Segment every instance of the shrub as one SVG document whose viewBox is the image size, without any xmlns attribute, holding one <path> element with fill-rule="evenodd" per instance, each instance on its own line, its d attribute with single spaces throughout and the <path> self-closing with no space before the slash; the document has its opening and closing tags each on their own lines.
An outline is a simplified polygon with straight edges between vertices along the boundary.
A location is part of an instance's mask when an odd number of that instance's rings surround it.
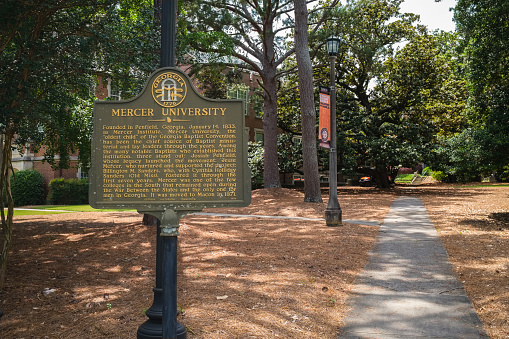
<svg viewBox="0 0 509 339">
<path fill-rule="evenodd" d="M 278 141 L 277 145 L 278 151 L 278 167 L 280 172 L 287 173 L 292 173 L 296 171 L 296 169 L 301 168 L 303 160 L 302 157 L 302 144 L 299 142 L 293 142 L 293 135 L 289 133 L 278 134 Z"/>
<path fill-rule="evenodd" d="M 22 170 L 14 173 L 10 178 L 12 195 L 15 206 L 36 205 L 44 204 L 45 198 L 43 176 L 39 172 L 32 170 Z"/>
<path fill-rule="evenodd" d="M 414 172 L 413 168 L 404 167 L 401 167 L 400 169 L 399 167 L 398 174 L 413 174 Z"/>
<path fill-rule="evenodd" d="M 508 166 L 504 166 L 504 167 L 500 169 L 495 172 L 495 177 L 497 181 L 502 182 L 509 182 L 509 164 Z"/>
<path fill-rule="evenodd" d="M 435 164 L 433 164 L 433 168 L 443 171 L 447 176 L 441 181 L 455 182 L 462 182 L 481 181 L 481 178 L 490 175 L 493 170 L 493 162 L 486 150 L 492 142 L 488 133 L 484 130 L 465 129 L 462 133 L 453 136 L 443 140 L 434 152 L 437 156 Z"/>
<path fill-rule="evenodd" d="M 428 176 L 432 175 L 432 171 L 430 167 L 427 167 L 423 169 L 422 172 L 422 176 Z"/>
<path fill-rule="evenodd" d="M 432 176 L 435 180 L 440 181 L 445 181 L 448 177 L 444 172 L 440 171 L 434 171 L 433 173 L 432 171 Z"/>
<path fill-rule="evenodd" d="M 81 204 L 88 204 L 88 179 L 69 179 L 60 178 L 51 180 L 49 187 L 50 191 L 48 199 L 50 204 L 66 205 Z"/>
<path fill-rule="evenodd" d="M 249 142 L 248 145 L 248 163 L 251 170 L 251 180 L 253 188 L 257 188 L 262 186 L 263 181 L 264 157 L 264 151 L 263 147 L 261 143 Z"/>
</svg>

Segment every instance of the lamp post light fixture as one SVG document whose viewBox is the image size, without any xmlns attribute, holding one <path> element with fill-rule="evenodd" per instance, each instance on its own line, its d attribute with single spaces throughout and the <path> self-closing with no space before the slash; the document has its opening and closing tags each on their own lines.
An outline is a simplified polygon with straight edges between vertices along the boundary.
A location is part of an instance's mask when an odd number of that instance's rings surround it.
<svg viewBox="0 0 509 339">
<path fill-rule="evenodd" d="M 335 60 L 337 56 L 339 48 L 340 38 L 332 36 L 327 39 L 326 44 L 327 50 L 330 60 L 330 122 L 331 126 L 329 172 L 329 197 L 328 204 L 325 211 L 325 217 L 326 225 L 333 227 L 342 225 L 342 211 L 338 201 L 337 190 L 337 153 L 336 149 L 337 145 L 336 126 L 336 98 L 335 75 Z"/>
</svg>

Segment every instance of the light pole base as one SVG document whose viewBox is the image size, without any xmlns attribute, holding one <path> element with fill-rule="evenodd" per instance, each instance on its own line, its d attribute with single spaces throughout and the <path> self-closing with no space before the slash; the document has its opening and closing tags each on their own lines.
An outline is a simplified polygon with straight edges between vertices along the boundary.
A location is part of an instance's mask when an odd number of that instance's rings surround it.
<svg viewBox="0 0 509 339">
<path fill-rule="evenodd" d="M 163 339 L 162 330 L 162 321 L 160 320 L 149 319 L 146 322 L 139 326 L 137 333 L 137 339 Z M 176 326 L 177 328 L 177 335 L 176 339 L 187 339 L 187 332 L 185 327 L 181 324 L 177 322 Z"/>
<path fill-rule="evenodd" d="M 325 212 L 325 217 L 326 225 L 330 227 L 335 227 L 342 226 L 342 211 L 339 209 L 326 209 Z"/>
</svg>

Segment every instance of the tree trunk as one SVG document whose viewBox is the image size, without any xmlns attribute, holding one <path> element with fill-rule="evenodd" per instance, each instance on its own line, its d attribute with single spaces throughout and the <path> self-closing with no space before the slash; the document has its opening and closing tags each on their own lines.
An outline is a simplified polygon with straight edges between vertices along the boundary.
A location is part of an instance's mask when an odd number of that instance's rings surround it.
<svg viewBox="0 0 509 339">
<path fill-rule="evenodd" d="M 384 168 L 376 168 L 370 171 L 370 175 L 375 179 L 377 188 L 389 188 L 391 187 L 389 183 L 387 170 Z"/>
<path fill-rule="evenodd" d="M 362 173 L 372 177 L 371 178 L 375 180 L 378 189 L 379 188 L 389 188 L 391 187 L 390 182 L 388 176 L 388 172 L 386 168 L 380 167 L 374 168 L 361 167 L 357 168 L 357 173 Z"/>
<path fill-rule="evenodd" d="M 390 188 L 389 175 L 387 169 L 384 167 L 377 167 L 377 171 L 379 175 L 380 178 L 378 182 L 377 183 L 377 187 L 380 188 Z"/>
<path fill-rule="evenodd" d="M 389 177 L 390 175 L 389 183 L 391 186 L 395 184 L 395 179 L 398 173 L 399 169 L 398 167 L 391 167 L 389 171 Z"/>
<path fill-rule="evenodd" d="M 5 132 L 1 158 L 0 191 L 1 193 L 5 189 L 7 201 L 4 201 L 4 195 L 0 193 L 0 208 L 2 229 L 1 238 L 2 246 L 0 249 L 0 292 L 3 288 L 6 274 L 8 255 L 12 239 L 13 221 L 14 203 L 12 197 L 10 184 L 9 171 L 12 167 L 12 155 L 11 146 L 14 134 L 12 130 Z M 4 210 L 7 204 L 7 216 Z"/>
<path fill-rule="evenodd" d="M 299 79 L 299 87 L 301 111 L 302 144 L 303 152 L 304 188 L 305 197 L 303 201 L 310 202 L 322 202 L 318 170 L 318 166 L 316 140 L 316 116 L 313 91 L 313 71 L 309 53 L 308 38 L 308 13 L 306 5 L 306 0 L 294 0 L 295 22 L 295 47 Z"/>
<path fill-rule="evenodd" d="M 263 130 L 264 128 L 264 171 L 263 176 L 265 188 L 281 187 L 278 165 L 277 134 L 277 89 L 276 70 L 273 65 L 266 65 L 262 77 L 265 92 L 264 105 Z"/>
</svg>

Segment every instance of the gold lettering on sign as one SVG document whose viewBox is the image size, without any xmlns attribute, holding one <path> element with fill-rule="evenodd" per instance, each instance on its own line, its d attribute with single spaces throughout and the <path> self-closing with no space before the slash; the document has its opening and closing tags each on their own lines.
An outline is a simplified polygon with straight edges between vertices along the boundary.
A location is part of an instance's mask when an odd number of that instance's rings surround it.
<svg viewBox="0 0 509 339">
<path fill-rule="evenodd" d="M 192 202 L 215 201 L 234 201 L 240 199 L 241 177 L 237 175 L 237 170 L 240 166 L 240 151 L 237 147 L 236 124 L 201 124 L 197 123 L 183 124 L 163 124 L 139 123 L 141 124 L 102 125 L 102 201 L 116 199 L 129 202 L 150 201 L 179 201 Z M 174 116 L 189 116 L 224 115 L 226 108 L 184 108 L 170 107 L 162 109 L 163 114 Z M 133 117 L 154 115 L 151 109 L 121 109 L 112 109 L 112 115 L 116 117 Z"/>
<path fill-rule="evenodd" d="M 183 116 L 181 117 L 188 116 L 186 117 L 195 116 L 193 117 L 200 116 L 224 116 L 227 108 L 185 108 L 171 107 L 169 108 L 162 108 L 162 115 L 165 116 Z"/>
<path fill-rule="evenodd" d="M 154 110 L 150 108 L 140 108 L 132 109 L 121 108 L 117 109 L 112 109 L 112 116 L 117 117 L 153 117 L 154 115 Z"/>
</svg>

